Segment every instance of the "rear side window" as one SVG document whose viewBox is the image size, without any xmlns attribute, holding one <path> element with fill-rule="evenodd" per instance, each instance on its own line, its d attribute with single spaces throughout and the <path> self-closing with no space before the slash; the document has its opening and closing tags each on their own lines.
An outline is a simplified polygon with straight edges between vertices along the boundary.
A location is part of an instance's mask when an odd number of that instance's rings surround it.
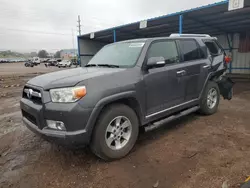
<svg viewBox="0 0 250 188">
<path fill-rule="evenodd" d="M 197 43 L 193 40 L 180 40 L 180 48 L 183 55 L 184 61 L 189 61 L 201 59 L 200 53 L 200 49 L 197 45 Z"/>
<path fill-rule="evenodd" d="M 148 59 L 152 57 L 164 57 L 166 64 L 169 64 L 178 62 L 179 58 L 175 41 L 158 41 L 160 42 L 155 42 L 153 43 L 148 51 L 148 55 L 147 57 Z"/>
<path fill-rule="evenodd" d="M 221 50 L 217 44 L 218 43 L 216 43 L 213 41 L 206 41 L 204 42 L 210 53 L 210 54 L 215 56 L 221 54 Z"/>
</svg>

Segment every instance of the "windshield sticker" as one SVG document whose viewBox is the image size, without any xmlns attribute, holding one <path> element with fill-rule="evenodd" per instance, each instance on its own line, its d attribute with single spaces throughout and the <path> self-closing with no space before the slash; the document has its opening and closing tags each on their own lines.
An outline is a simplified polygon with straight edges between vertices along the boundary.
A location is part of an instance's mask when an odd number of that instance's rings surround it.
<svg viewBox="0 0 250 188">
<path fill-rule="evenodd" d="M 131 43 L 129 47 L 135 47 L 136 48 L 143 47 L 145 43 Z"/>
</svg>

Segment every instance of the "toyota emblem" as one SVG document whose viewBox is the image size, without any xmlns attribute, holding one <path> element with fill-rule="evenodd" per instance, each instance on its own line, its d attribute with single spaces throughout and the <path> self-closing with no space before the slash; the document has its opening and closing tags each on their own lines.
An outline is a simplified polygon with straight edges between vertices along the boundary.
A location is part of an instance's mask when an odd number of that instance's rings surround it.
<svg viewBox="0 0 250 188">
<path fill-rule="evenodd" d="M 30 100 L 32 97 L 33 90 L 31 89 L 29 89 L 27 93 L 27 96 Z"/>
</svg>

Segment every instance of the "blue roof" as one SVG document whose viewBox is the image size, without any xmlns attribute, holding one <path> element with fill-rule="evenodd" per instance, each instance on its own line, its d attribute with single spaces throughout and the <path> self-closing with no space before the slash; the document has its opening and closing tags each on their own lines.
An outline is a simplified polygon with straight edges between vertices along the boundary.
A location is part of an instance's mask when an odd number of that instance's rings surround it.
<svg viewBox="0 0 250 188">
<path fill-rule="evenodd" d="M 237 12 L 239 11 L 233 11 L 232 13 L 225 16 L 225 14 L 228 10 L 228 0 L 224 0 L 219 2 L 178 12 L 169 14 L 147 19 L 148 27 L 144 29 L 139 28 L 140 21 L 130 23 L 95 32 L 95 38 L 91 40 L 99 40 L 105 42 L 111 42 L 113 39 L 113 31 L 116 30 L 118 39 L 123 40 L 141 37 L 161 36 L 169 33 L 178 31 L 179 24 L 178 20 L 180 15 L 184 15 L 184 21 L 183 26 L 184 32 L 198 32 L 215 34 L 216 33 L 222 33 L 229 32 L 237 26 L 239 22 L 247 18 L 242 16 L 246 15 Z M 90 38 L 90 34 L 83 34 L 85 35 L 79 36 L 79 38 Z M 160 27 L 163 34 L 159 33 L 157 36 L 156 32 Z M 245 2 L 245 8 L 249 8 L 250 4 Z M 232 27 L 224 27 L 225 24 L 232 25 Z M 250 9 L 247 9 L 247 13 L 250 13 Z M 223 20 L 227 20 L 227 22 L 223 22 Z M 233 25 L 232 20 L 235 20 Z M 223 27 L 220 25 L 223 24 Z M 156 30 L 155 28 L 159 28 Z"/>
</svg>

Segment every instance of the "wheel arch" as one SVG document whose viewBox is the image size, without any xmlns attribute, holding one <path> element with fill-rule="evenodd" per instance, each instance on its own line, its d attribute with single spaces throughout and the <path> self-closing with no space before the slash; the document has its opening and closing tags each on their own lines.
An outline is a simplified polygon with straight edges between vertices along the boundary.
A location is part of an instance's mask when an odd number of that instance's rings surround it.
<svg viewBox="0 0 250 188">
<path fill-rule="evenodd" d="M 137 100 L 135 91 L 127 91 L 129 92 L 125 92 L 109 96 L 102 99 L 96 104 L 91 114 L 86 127 L 86 131 L 90 132 L 90 137 L 91 139 L 93 130 L 98 118 L 100 115 L 108 106 L 116 104 L 123 104 L 128 106 L 135 111 L 139 121 L 139 125 L 141 125 L 143 120 L 143 115 L 141 107 L 139 101 Z"/>
<path fill-rule="evenodd" d="M 199 99 L 201 99 L 203 93 L 205 89 L 205 88 L 207 85 L 209 81 L 213 81 L 217 83 L 220 76 L 223 75 L 224 71 L 225 73 L 225 69 L 215 72 L 210 72 L 205 81 L 202 89 L 199 96 Z"/>
</svg>

